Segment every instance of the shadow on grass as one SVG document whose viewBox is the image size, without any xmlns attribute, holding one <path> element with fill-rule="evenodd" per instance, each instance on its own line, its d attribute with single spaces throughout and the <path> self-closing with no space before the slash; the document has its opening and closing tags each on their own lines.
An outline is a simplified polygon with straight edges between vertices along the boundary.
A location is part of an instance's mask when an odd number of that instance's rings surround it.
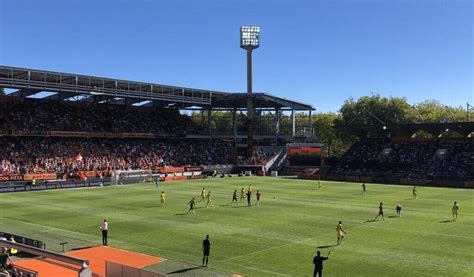
<svg viewBox="0 0 474 277">
<path fill-rule="evenodd" d="M 238 205 L 240 206 L 235 206 L 232 208 L 247 208 L 252 206 L 242 205 L 243 206 Z"/>
<path fill-rule="evenodd" d="M 192 212 L 186 213 L 188 212 L 184 213 L 174 214 L 175 215 L 183 215 L 194 214 Z"/>
<path fill-rule="evenodd" d="M 442 221 L 439 221 L 439 223 L 446 223 L 453 222 L 453 220 L 446 220 Z"/>
<path fill-rule="evenodd" d="M 397 218 L 400 216 L 394 215 L 390 215 L 392 216 L 388 216 L 388 218 Z"/>
<path fill-rule="evenodd" d="M 364 222 L 374 222 L 378 221 L 375 219 L 371 219 L 373 220 L 367 220 Z"/>
<path fill-rule="evenodd" d="M 173 274 L 184 273 L 189 271 L 201 268 L 200 266 L 195 266 L 197 267 L 192 267 L 179 270 L 177 270 L 172 272 L 166 273 L 170 275 Z"/>
<path fill-rule="evenodd" d="M 317 249 L 321 249 L 326 248 L 337 246 L 337 244 L 334 244 L 330 245 L 326 245 L 317 247 Z"/>
</svg>

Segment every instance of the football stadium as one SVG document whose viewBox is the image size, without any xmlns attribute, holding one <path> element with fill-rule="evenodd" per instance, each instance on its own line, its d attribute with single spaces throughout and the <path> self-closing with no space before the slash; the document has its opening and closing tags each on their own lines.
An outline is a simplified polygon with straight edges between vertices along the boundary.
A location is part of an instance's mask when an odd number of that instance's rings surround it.
<svg viewBox="0 0 474 277">
<path fill-rule="evenodd" d="M 252 68 L 262 66 L 266 47 L 279 47 L 275 44 L 265 45 L 265 32 L 275 32 L 267 21 L 262 25 L 235 25 L 233 46 L 240 55 L 243 90 L 199 88 L 183 81 L 182 86 L 153 78 L 145 81 L 132 63 L 126 68 L 103 67 L 104 74 L 89 74 L 81 60 L 87 57 L 72 57 L 60 62 L 78 70 L 57 70 L 43 59 L 45 67 L 29 66 L 18 58 L 24 53 L 9 56 L 0 48 L 0 277 L 150 277 L 173 276 L 308 276 L 397 276 L 474 276 L 474 111 L 471 73 L 469 93 L 440 99 L 425 93 L 418 98 L 381 93 L 349 94 L 336 109 L 319 107 L 334 102 L 335 95 L 319 93 L 321 106 L 311 93 L 297 95 L 298 85 L 293 83 L 290 90 L 270 91 L 271 83 L 260 83 L 254 90 L 254 80 L 263 72 Z M 4 22 L 25 11 L 25 5 L 7 1 L 0 6 L 4 11 Z M 144 71 L 154 70 L 147 62 L 134 61 Z M 140 6 L 122 3 L 110 9 L 123 9 Z M 117 70 L 130 73 L 131 78 L 118 78 Z M 0 25 L 6 39 L 15 37 Z M 187 36 L 193 32 L 175 27 Z M 143 2 L 141 8 L 158 6 Z M 121 36 L 120 41 L 128 45 L 127 36 Z M 88 12 L 72 11 L 87 18 Z M 223 75 L 208 79 L 217 83 Z M 187 62 L 175 56 L 176 64 Z M 176 32 L 171 26 L 162 32 Z M 62 50 L 52 43 L 53 52 Z M 10 49 L 4 39 L 0 46 Z M 54 34 L 52 25 L 43 25 Z M 122 26 L 125 32 L 136 29 Z M 177 71 L 165 76 L 180 75 Z"/>
</svg>

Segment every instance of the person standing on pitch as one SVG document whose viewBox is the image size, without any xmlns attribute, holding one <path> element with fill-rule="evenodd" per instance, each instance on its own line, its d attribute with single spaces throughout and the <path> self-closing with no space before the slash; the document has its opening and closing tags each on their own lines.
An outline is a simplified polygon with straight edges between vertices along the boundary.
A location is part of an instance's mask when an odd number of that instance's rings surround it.
<svg viewBox="0 0 474 277">
<path fill-rule="evenodd" d="M 259 203 L 261 195 L 262 195 L 260 191 L 258 190 L 257 189 L 256 196 L 256 200 L 257 198 L 256 205 L 257 206 L 259 206 Z"/>
<path fill-rule="evenodd" d="M 417 199 L 417 190 L 416 186 L 414 186 L 412 191 L 413 197 L 413 199 Z"/>
<path fill-rule="evenodd" d="M 100 228 L 102 231 L 102 244 L 106 246 L 108 245 L 108 240 L 107 242 L 108 236 L 108 223 L 106 219 L 104 219 L 100 226 Z"/>
<path fill-rule="evenodd" d="M 315 276 L 319 275 L 319 277 L 322 277 L 323 263 L 323 261 L 329 259 L 329 258 L 331 254 L 330 250 L 327 257 L 322 257 L 320 251 L 317 251 L 317 255 L 313 258 L 313 263 L 315 267 L 314 269 L 313 276 L 313 277 L 317 277 Z"/>
<path fill-rule="evenodd" d="M 459 206 L 456 201 L 455 201 L 452 208 L 453 220 L 454 222 L 457 219 L 458 215 Z"/>
<path fill-rule="evenodd" d="M 202 245 L 203 257 L 202 266 L 203 266 L 207 267 L 208 263 L 209 256 L 211 247 L 211 243 L 209 239 L 209 235 L 206 235 L 206 238 L 203 240 Z"/>
<path fill-rule="evenodd" d="M 211 194 L 211 192 L 210 190 L 207 194 L 206 199 L 207 197 L 207 202 L 205 207 L 207 208 L 210 204 L 211 207 L 213 207 L 213 203 L 212 202 L 213 198 Z"/>
<path fill-rule="evenodd" d="M 362 185 L 362 189 L 364 194 L 366 193 L 366 186 L 365 181 Z"/>
<path fill-rule="evenodd" d="M 191 211 L 194 215 L 195 211 L 194 213 L 195 201 L 195 197 L 194 197 L 188 202 L 189 208 L 189 209 L 187 213 L 188 215 Z"/>
<path fill-rule="evenodd" d="M 342 223 L 340 220 L 339 223 L 336 228 L 337 234 L 337 245 L 340 245 L 341 244 L 345 234 L 347 233 L 342 229 Z"/>
<path fill-rule="evenodd" d="M 397 204 L 396 209 L 396 213 L 398 216 L 399 218 L 401 215 L 402 206 L 399 204 Z"/>
<path fill-rule="evenodd" d="M 160 207 L 164 207 L 163 206 L 165 202 L 165 193 L 163 190 L 162 193 L 160 195 L 160 199 L 161 199 L 160 203 Z"/>
<path fill-rule="evenodd" d="M 206 195 L 206 190 L 203 186 L 201 193 L 201 198 L 199 202 L 200 202 L 206 199 L 207 193 Z"/>
<path fill-rule="evenodd" d="M 240 193 L 240 198 L 239 202 L 242 202 L 243 199 L 245 199 L 245 191 L 244 187 L 242 187 Z"/>
<path fill-rule="evenodd" d="M 251 192 L 250 188 L 249 188 L 246 194 L 247 198 L 247 203 L 250 208 L 251 205 Z"/>
<path fill-rule="evenodd" d="M 234 190 L 232 198 L 232 203 L 233 205 L 235 201 L 235 205 L 237 205 L 237 200 L 238 202 L 237 197 L 237 190 Z"/>
<path fill-rule="evenodd" d="M 382 202 L 380 202 L 379 208 L 379 212 L 377 216 L 374 218 L 374 222 L 379 216 L 382 216 L 383 221 L 384 219 L 384 211 L 383 213 L 384 207 Z"/>
</svg>

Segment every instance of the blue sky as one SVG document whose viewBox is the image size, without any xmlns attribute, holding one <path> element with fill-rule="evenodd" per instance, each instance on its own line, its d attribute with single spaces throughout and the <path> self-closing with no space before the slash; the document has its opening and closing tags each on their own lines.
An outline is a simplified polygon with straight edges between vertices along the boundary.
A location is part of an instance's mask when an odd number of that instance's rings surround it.
<svg viewBox="0 0 474 277">
<path fill-rule="evenodd" d="M 0 0 L 0 64 L 102 76 L 232 92 L 246 91 L 246 70 L 245 51 L 239 48 L 239 25 L 252 24 L 262 26 L 261 47 L 254 52 L 254 91 L 265 92 L 312 104 L 320 111 L 337 111 L 345 99 L 378 93 L 382 95 L 406 97 L 411 104 L 428 99 L 436 99 L 449 106 L 465 106 L 467 101 L 474 105 L 473 74 L 473 1 L 441 0 L 396 1 L 392 0 L 278 1 L 183 1 L 131 1 L 86 0 L 82 1 Z"/>
</svg>

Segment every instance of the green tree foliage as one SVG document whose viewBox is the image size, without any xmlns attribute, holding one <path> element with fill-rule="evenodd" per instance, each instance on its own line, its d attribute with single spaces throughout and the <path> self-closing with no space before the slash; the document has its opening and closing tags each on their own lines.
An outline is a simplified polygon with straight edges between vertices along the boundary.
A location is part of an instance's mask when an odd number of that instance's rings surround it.
<svg viewBox="0 0 474 277">
<path fill-rule="evenodd" d="M 415 105 L 414 107 L 418 115 L 422 122 L 428 122 L 432 123 L 461 121 L 466 120 L 466 112 L 465 108 L 461 107 L 451 107 L 443 105 L 437 100 L 426 100 Z"/>
<path fill-rule="evenodd" d="M 312 123 L 315 134 L 317 140 L 325 145 L 327 155 L 340 155 L 346 151 L 353 141 L 355 139 L 350 136 L 338 133 L 336 129 L 334 128 L 336 121 L 341 120 L 341 115 L 336 113 L 328 112 L 330 113 L 317 113 L 312 116 L 313 123 Z"/>
<path fill-rule="evenodd" d="M 416 112 L 413 107 L 409 104 L 405 98 L 393 97 L 382 97 L 378 95 L 364 96 L 358 99 L 357 101 L 352 98 L 346 100 L 340 110 L 341 118 L 339 124 L 344 125 L 389 125 L 413 122 L 414 121 Z"/>
<path fill-rule="evenodd" d="M 407 102 L 406 98 L 392 97 L 382 97 L 379 95 L 374 95 L 370 96 L 364 96 L 355 101 L 352 97 L 346 100 L 340 110 L 342 118 L 339 124 L 344 125 L 383 125 L 382 121 L 387 125 L 401 124 L 406 123 L 419 123 L 423 122 L 428 123 L 451 122 L 462 121 L 466 119 L 466 110 L 462 107 L 451 107 L 443 105 L 438 100 L 427 100 L 412 106 Z"/>
</svg>

